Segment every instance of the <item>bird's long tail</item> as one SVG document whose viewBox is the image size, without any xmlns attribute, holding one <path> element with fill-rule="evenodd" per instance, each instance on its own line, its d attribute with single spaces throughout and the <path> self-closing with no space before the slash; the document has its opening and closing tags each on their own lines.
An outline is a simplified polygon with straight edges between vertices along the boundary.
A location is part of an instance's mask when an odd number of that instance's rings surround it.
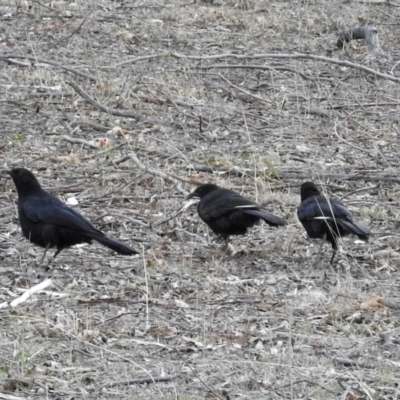
<svg viewBox="0 0 400 400">
<path fill-rule="evenodd" d="M 122 255 L 131 255 L 138 254 L 138 252 L 134 249 L 121 243 L 114 239 L 106 236 L 102 236 L 96 236 L 92 238 L 97 241 L 111 249 Z"/>
<path fill-rule="evenodd" d="M 358 236 L 361 240 L 368 241 L 370 233 L 370 230 L 362 225 L 352 221 L 338 220 L 337 219 L 337 223 L 342 226 L 343 229 L 345 229 L 352 234 Z"/>
<path fill-rule="evenodd" d="M 268 212 L 264 211 L 257 210 L 253 210 L 249 209 L 251 210 L 246 210 L 244 211 L 246 214 L 256 216 L 260 218 L 265 221 L 268 225 L 277 227 L 280 226 L 284 226 L 288 224 L 289 223 L 285 220 Z"/>
</svg>

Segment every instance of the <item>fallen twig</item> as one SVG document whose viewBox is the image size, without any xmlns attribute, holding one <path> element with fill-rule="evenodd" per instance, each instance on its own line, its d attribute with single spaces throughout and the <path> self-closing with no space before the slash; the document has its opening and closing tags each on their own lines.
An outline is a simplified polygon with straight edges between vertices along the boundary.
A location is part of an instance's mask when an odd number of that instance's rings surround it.
<svg viewBox="0 0 400 400">
<path fill-rule="evenodd" d="M 350 358 L 340 357 L 336 357 L 333 361 L 344 366 L 348 366 L 360 368 L 372 369 L 376 367 L 375 366 L 368 364 L 351 360 Z"/>
<path fill-rule="evenodd" d="M 282 53 L 270 54 L 241 55 L 239 54 L 219 54 L 207 56 L 192 56 L 176 53 L 172 53 L 171 56 L 175 58 L 182 59 L 204 60 L 223 59 L 231 58 L 236 59 L 261 59 L 265 58 L 286 59 L 308 59 L 316 61 L 321 61 L 360 70 L 378 77 L 400 83 L 400 78 L 377 71 L 363 65 L 354 63 L 347 60 L 342 60 L 316 55 L 299 53 L 287 54 Z"/>
<path fill-rule="evenodd" d="M 215 64 L 213 65 L 197 65 L 190 68 L 193 69 L 199 69 L 204 70 L 215 69 L 219 68 L 220 69 L 247 69 L 262 70 L 281 71 L 285 71 L 290 72 L 294 74 L 297 74 L 306 80 L 311 80 L 315 78 L 309 77 L 303 73 L 287 66 L 269 66 L 265 65 L 237 64 Z M 325 78 L 322 80 L 327 79 L 331 80 L 333 78 Z"/>
<path fill-rule="evenodd" d="M 270 100 L 268 100 L 261 97 L 253 94 L 236 85 L 235 85 L 221 74 L 218 74 L 218 76 L 232 87 L 248 96 L 264 103 L 270 104 L 273 102 Z"/>
<path fill-rule="evenodd" d="M 333 128 L 333 131 L 335 135 L 339 140 L 340 141 L 353 148 L 361 152 L 365 152 L 366 153 L 369 155 L 371 155 L 371 150 L 359 147 L 347 141 L 339 135 L 338 131 L 337 130 L 338 125 L 340 125 L 340 123 L 336 123 Z"/>
<path fill-rule="evenodd" d="M 8 302 L 4 302 L 0 304 L 0 308 L 5 308 L 9 306 L 13 307 L 13 308 L 22 303 L 26 301 L 34 294 L 44 290 L 45 289 L 53 284 L 53 282 L 49 279 L 46 280 L 26 290 L 24 294 L 9 303 Z"/>
<path fill-rule="evenodd" d="M 159 120 L 147 119 L 142 115 L 131 110 L 125 110 L 117 109 L 103 105 L 92 98 L 79 86 L 71 80 L 66 80 L 66 83 L 74 89 L 85 101 L 93 106 L 99 110 L 111 115 L 135 119 L 138 121 L 144 122 L 152 124 L 161 124 L 165 126 L 170 126 L 170 124 L 164 121 Z"/>
<path fill-rule="evenodd" d="M 167 219 L 155 225 L 158 226 L 164 224 L 177 217 L 184 212 L 190 207 L 194 204 L 198 203 L 199 200 L 195 199 L 192 199 L 186 203 L 173 215 Z"/>
<path fill-rule="evenodd" d="M 138 158 L 135 153 L 130 153 L 129 158 L 142 170 L 152 175 L 157 176 L 171 183 L 175 186 L 177 190 L 185 196 L 186 196 L 190 193 L 188 191 L 184 189 L 178 179 L 174 178 L 167 174 L 161 171 L 150 168 L 143 164 Z"/>
<path fill-rule="evenodd" d="M 112 382 L 101 386 L 101 389 L 106 388 L 110 388 L 121 385 L 125 385 L 144 384 L 149 384 L 159 382 L 167 382 L 172 380 L 176 378 L 178 375 L 173 375 L 171 376 L 160 377 L 150 378 L 140 378 L 131 380 Z"/>
<path fill-rule="evenodd" d="M 220 400 L 224 400 L 222 397 L 217 394 L 213 388 L 206 383 L 192 367 L 189 363 L 187 363 L 185 359 L 182 355 L 178 348 L 175 347 L 175 349 L 183 362 L 192 372 L 197 378 L 216 398 Z"/>
<path fill-rule="evenodd" d="M 234 175 L 234 176 L 243 177 L 247 175 L 254 176 L 254 172 L 249 169 L 244 169 L 240 170 L 236 167 L 229 168 L 219 167 L 210 166 L 197 164 L 190 164 L 192 165 L 186 167 L 186 169 L 199 172 L 213 173 L 226 174 L 228 173 Z"/>
<path fill-rule="evenodd" d="M 72 138 L 68 136 L 64 135 L 61 139 L 68 142 L 72 144 L 79 144 L 90 148 L 99 150 L 99 146 L 96 144 L 90 142 L 83 139 L 76 138 Z M 107 149 L 108 152 L 111 149 Z"/>
<path fill-rule="evenodd" d="M 25 397 L 17 396 L 12 396 L 14 395 L 0 393 L 0 399 L 9 400 L 21 400 Z"/>
<path fill-rule="evenodd" d="M 322 180 L 338 180 L 359 181 L 363 180 L 367 182 L 387 182 L 400 183 L 400 177 L 382 173 L 377 173 L 374 171 L 367 171 L 363 173 L 347 174 L 323 174 L 321 173 L 317 176 Z M 247 169 L 240 170 L 236 168 L 212 167 L 204 165 L 193 164 L 186 169 L 188 169 L 200 172 L 217 173 L 227 173 L 239 176 L 239 177 L 248 176 L 259 176 L 260 174 L 265 175 L 261 172 L 257 172 Z M 283 170 L 279 170 L 279 176 L 284 179 L 298 179 L 300 180 L 309 178 L 314 174 L 307 170 L 293 170 L 287 171 Z"/>
<path fill-rule="evenodd" d="M 317 174 L 321 180 L 340 180 L 355 181 L 378 182 L 385 182 L 400 183 L 400 177 L 393 175 L 386 174 L 382 173 L 377 173 L 374 171 L 367 171 L 363 173 L 345 174 Z M 309 171 L 303 171 L 299 170 L 295 171 L 284 171 L 280 170 L 279 174 L 281 178 L 307 179 L 314 174 Z"/>
<path fill-rule="evenodd" d="M 365 187 L 353 190 L 345 194 L 337 200 L 340 202 L 346 198 L 356 193 L 364 192 L 370 192 L 376 190 L 380 188 L 381 184 L 379 181 L 378 184 L 372 187 Z"/>
<path fill-rule="evenodd" d="M 387 249 L 377 250 L 376 252 L 372 253 L 366 253 L 355 255 L 351 255 L 349 254 L 348 256 L 354 259 L 371 260 L 373 260 L 379 258 L 390 258 L 388 257 L 394 258 L 398 258 L 400 255 L 396 250 L 389 248 L 385 248 Z"/>
<path fill-rule="evenodd" d="M 51 60 L 47 60 L 39 57 L 33 57 L 22 55 L 7 54 L 0 56 L 0 60 L 4 60 L 9 62 L 13 62 L 13 59 L 25 59 L 31 62 L 22 66 L 31 67 L 36 67 L 38 63 L 48 64 L 72 73 L 79 76 L 89 79 L 95 82 L 98 80 L 94 76 L 78 71 L 70 67 L 60 64 Z"/>
<path fill-rule="evenodd" d="M 54 292 L 54 291 L 41 290 L 40 293 L 45 294 L 48 298 L 59 299 L 65 298 L 69 296 L 69 294 L 65 293 Z M 31 289 L 17 288 L 15 290 L 21 293 L 27 293 L 25 292 Z"/>
</svg>

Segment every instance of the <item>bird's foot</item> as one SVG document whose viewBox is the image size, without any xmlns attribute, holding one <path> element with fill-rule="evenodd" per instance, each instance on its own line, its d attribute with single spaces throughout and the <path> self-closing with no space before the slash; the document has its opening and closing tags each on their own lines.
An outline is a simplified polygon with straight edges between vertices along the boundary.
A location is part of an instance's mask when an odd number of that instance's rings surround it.
<svg viewBox="0 0 400 400">
<path fill-rule="evenodd" d="M 56 265 L 55 266 L 54 258 L 50 258 L 50 259 L 42 261 L 42 259 L 39 263 L 39 261 L 35 261 L 34 263 L 34 267 L 38 269 L 42 269 L 46 271 L 46 272 L 50 271 L 54 269 Z"/>
<path fill-rule="evenodd" d="M 228 255 L 228 256 L 232 257 L 237 253 L 233 246 L 233 245 L 228 242 L 227 241 L 221 249 L 224 255 Z"/>
<path fill-rule="evenodd" d="M 222 236 L 223 235 L 220 235 L 218 236 L 214 239 L 216 243 L 227 242 L 227 238 Z"/>
</svg>

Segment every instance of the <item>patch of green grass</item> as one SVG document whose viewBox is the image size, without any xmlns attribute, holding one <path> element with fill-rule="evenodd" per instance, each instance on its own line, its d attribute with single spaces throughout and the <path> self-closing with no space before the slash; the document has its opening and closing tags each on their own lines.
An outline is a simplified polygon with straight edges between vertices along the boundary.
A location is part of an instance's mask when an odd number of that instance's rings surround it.
<svg viewBox="0 0 400 400">
<path fill-rule="evenodd" d="M 12 141 L 19 142 L 24 142 L 26 141 L 26 137 L 24 135 L 20 134 L 16 134 L 12 139 L 14 140 Z"/>
<path fill-rule="evenodd" d="M 264 158 L 263 162 L 267 168 L 269 174 L 265 174 L 265 177 L 270 177 L 277 179 L 279 179 L 279 172 L 275 165 L 274 164 L 279 159 L 279 155 L 276 153 L 270 153 Z"/>
</svg>

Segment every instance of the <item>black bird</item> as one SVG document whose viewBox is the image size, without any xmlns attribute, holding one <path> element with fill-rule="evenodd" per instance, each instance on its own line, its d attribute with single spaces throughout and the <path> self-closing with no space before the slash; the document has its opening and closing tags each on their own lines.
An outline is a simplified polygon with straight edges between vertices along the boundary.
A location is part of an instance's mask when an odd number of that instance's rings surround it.
<svg viewBox="0 0 400 400">
<path fill-rule="evenodd" d="M 187 196 L 187 199 L 196 198 L 200 199 L 197 210 L 200 217 L 210 228 L 216 234 L 226 241 L 225 247 L 227 247 L 230 235 L 243 235 L 247 233 L 247 229 L 253 226 L 262 219 L 268 224 L 275 227 L 287 225 L 287 221 L 268 212 L 261 209 L 259 205 L 252 201 L 231 190 L 221 188 L 213 184 L 203 184 Z"/>
<path fill-rule="evenodd" d="M 122 255 L 130 255 L 137 254 L 137 251 L 113 239 L 106 236 L 100 231 L 95 228 L 91 223 L 76 211 L 68 207 L 57 198 L 42 189 L 37 179 L 29 170 L 22 168 L 16 168 L 6 172 L 12 177 L 16 186 L 18 194 L 18 212 L 21 228 L 24 236 L 33 243 L 46 249 L 45 250 L 40 263 L 41 265 L 49 248 L 57 247 L 54 258 L 65 248 L 81 243 L 90 243 L 93 239 Z"/>
<path fill-rule="evenodd" d="M 330 262 L 332 264 L 338 249 L 338 238 L 347 236 L 351 234 L 357 235 L 361 240 L 368 241 L 370 233 L 369 229 L 353 221 L 353 214 L 348 210 L 338 201 L 327 197 L 321 194 L 313 182 L 306 182 L 301 185 L 300 195 L 301 193 L 301 203 L 297 211 L 299 219 L 310 238 L 320 238 L 332 244 L 333 254 Z M 321 251 L 323 242 L 322 242 L 320 251 Z"/>
</svg>

